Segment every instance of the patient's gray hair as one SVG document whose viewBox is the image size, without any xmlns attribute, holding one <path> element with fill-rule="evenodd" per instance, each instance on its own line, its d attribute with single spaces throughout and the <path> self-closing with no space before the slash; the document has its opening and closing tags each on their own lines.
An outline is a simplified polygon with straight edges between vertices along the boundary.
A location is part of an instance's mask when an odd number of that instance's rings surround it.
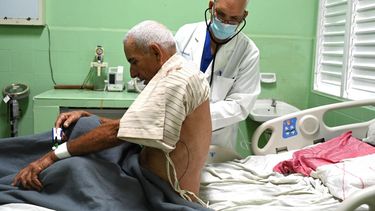
<svg viewBox="0 0 375 211">
<path fill-rule="evenodd" d="M 176 46 L 174 38 L 172 33 L 167 27 L 162 24 L 155 21 L 150 20 L 146 20 L 138 24 L 131 28 L 125 36 L 123 43 L 125 44 L 127 40 L 131 37 L 135 42 L 136 46 L 140 48 L 143 52 L 149 52 L 149 46 L 153 43 L 160 45 L 160 47 L 166 50 L 171 53 L 176 53 Z"/>
</svg>

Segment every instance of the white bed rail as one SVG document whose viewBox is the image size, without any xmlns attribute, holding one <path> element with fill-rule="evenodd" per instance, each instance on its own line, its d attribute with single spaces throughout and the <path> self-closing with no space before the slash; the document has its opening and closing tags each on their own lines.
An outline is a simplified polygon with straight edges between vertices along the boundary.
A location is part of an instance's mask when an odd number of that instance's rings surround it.
<svg viewBox="0 0 375 211">
<path fill-rule="evenodd" d="M 343 102 L 326 105 L 321 106 L 300 111 L 285 115 L 265 122 L 257 128 L 252 137 L 251 150 L 254 154 L 258 155 L 273 154 L 284 151 L 288 151 L 296 149 L 300 149 L 306 146 L 314 144 L 317 141 L 323 139 L 327 140 L 337 136 L 349 130 L 353 131 L 353 136 L 360 138 L 365 138 L 369 126 L 375 119 L 365 122 L 342 125 L 333 127 L 329 127 L 324 123 L 323 116 L 328 111 L 339 109 L 375 105 L 375 99 L 369 99 L 367 100 L 360 100 Z M 261 136 L 265 131 L 273 131 L 267 143 L 263 148 L 259 148 L 258 144 Z"/>
<path fill-rule="evenodd" d="M 375 210 L 375 186 L 373 186 L 364 189 L 355 193 L 348 198 L 344 200 L 342 204 L 338 207 L 337 211 L 351 211 L 355 210 L 361 206 L 362 205 L 367 205 L 369 209 L 367 210 L 371 211 Z"/>
</svg>

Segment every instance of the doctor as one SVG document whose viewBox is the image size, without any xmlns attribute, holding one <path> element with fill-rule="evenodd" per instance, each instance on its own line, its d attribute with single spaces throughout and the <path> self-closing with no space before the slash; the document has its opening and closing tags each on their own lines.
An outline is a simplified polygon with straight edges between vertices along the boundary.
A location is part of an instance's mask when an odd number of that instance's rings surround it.
<svg viewBox="0 0 375 211">
<path fill-rule="evenodd" d="M 205 22 L 194 23 L 185 25 L 180 28 L 175 35 L 178 51 L 186 58 L 193 61 L 207 77 L 211 87 L 210 105 L 212 121 L 212 144 L 222 146 L 230 149 L 236 153 L 236 147 L 237 133 L 240 121 L 245 120 L 250 112 L 260 91 L 259 56 L 259 51 L 254 42 L 247 37 L 241 30 L 245 27 L 246 23 L 245 19 L 248 14 L 246 7 L 249 0 L 210 0 L 208 7 L 205 11 Z"/>
</svg>

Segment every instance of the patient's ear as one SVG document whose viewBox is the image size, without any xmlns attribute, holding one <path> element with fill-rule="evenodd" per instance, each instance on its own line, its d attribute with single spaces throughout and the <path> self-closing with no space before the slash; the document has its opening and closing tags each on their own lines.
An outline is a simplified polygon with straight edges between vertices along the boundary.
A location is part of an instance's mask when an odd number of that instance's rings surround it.
<svg viewBox="0 0 375 211">
<path fill-rule="evenodd" d="M 208 9 L 209 7 L 210 11 L 214 5 L 214 1 L 210 0 L 209 3 Z"/>
<path fill-rule="evenodd" d="M 150 45 L 151 52 L 155 57 L 160 64 L 164 64 L 164 58 L 165 60 L 164 56 L 165 58 L 164 52 L 160 47 L 159 45 L 153 43 L 153 44 Z"/>
<path fill-rule="evenodd" d="M 244 19 L 248 16 L 248 12 L 249 11 L 245 10 L 243 18 Z"/>
</svg>

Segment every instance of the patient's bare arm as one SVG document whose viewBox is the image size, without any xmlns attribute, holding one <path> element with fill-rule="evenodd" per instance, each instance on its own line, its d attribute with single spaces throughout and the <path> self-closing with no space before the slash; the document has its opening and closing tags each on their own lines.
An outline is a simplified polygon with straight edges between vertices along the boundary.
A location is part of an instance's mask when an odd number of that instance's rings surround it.
<svg viewBox="0 0 375 211">
<path fill-rule="evenodd" d="M 82 110 L 78 110 L 76 111 L 66 112 L 62 113 L 58 116 L 56 120 L 55 125 L 56 128 L 60 128 L 64 127 L 66 128 L 70 126 L 73 123 L 77 122 L 79 118 L 92 115 L 91 113 Z"/>
<path fill-rule="evenodd" d="M 67 142 L 67 147 L 69 152 L 72 156 L 83 155 L 96 152 L 119 145 L 124 142 L 118 139 L 117 138 L 117 133 L 119 126 L 119 120 L 115 120 L 104 124 L 77 138 Z M 48 167 L 58 160 L 53 150 L 45 155 L 41 158 L 31 163 L 26 167 L 21 170 L 16 176 L 13 181 L 12 185 L 16 186 L 19 185 L 25 188 L 30 189 L 35 189 L 39 191 L 43 188 L 43 184 L 40 181 L 38 177 L 41 172 Z"/>
<path fill-rule="evenodd" d="M 81 117 L 87 117 L 92 115 L 92 114 L 86 111 L 82 110 L 76 110 L 78 111 L 65 112 L 61 113 L 57 118 L 55 122 L 55 126 L 56 128 L 60 128 L 63 126 L 67 128 L 68 127 L 73 123 L 77 122 Z M 104 124 L 112 121 L 116 121 L 117 120 L 101 117 L 99 117 L 100 119 L 101 124 Z"/>
<path fill-rule="evenodd" d="M 61 128 L 63 127 L 68 128 L 71 124 L 76 122 L 82 117 L 87 117 L 93 115 L 93 114 L 83 110 L 75 110 L 77 111 L 65 112 L 61 113 L 57 118 L 55 122 L 55 127 L 57 128 Z M 118 121 L 118 120 L 101 117 L 99 117 L 100 121 L 101 124 L 105 124 L 110 123 L 114 121 Z M 62 135 L 62 140 L 65 141 L 67 141 L 68 137 L 67 138 L 65 134 Z"/>
</svg>

